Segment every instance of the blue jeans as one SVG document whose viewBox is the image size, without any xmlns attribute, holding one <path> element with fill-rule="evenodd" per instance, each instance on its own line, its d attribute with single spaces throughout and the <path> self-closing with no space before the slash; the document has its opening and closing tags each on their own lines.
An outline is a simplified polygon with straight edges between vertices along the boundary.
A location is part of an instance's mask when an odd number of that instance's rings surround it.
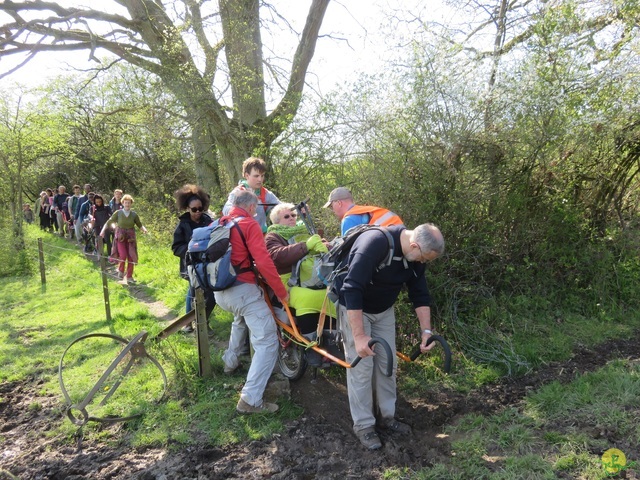
<svg viewBox="0 0 640 480">
<path fill-rule="evenodd" d="M 213 291 L 208 290 L 204 290 L 205 304 L 206 318 L 208 320 L 215 307 L 216 303 Z M 190 285 L 188 288 L 186 295 L 186 313 L 188 313 L 194 308 L 193 304 L 195 303 L 195 289 Z"/>
</svg>

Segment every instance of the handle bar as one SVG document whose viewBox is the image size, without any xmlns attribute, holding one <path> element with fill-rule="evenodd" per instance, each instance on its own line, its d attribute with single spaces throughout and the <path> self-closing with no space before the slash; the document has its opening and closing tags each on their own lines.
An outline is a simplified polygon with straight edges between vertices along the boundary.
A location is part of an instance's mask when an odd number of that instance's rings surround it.
<svg viewBox="0 0 640 480">
<path fill-rule="evenodd" d="M 445 373 L 449 373 L 451 366 L 451 350 L 447 342 L 442 336 L 438 335 L 432 335 L 427 341 L 426 345 L 428 346 L 435 341 L 439 342 L 444 351 L 445 355 L 444 365 L 443 369 Z M 419 344 L 409 358 L 413 362 L 421 353 L 420 346 Z"/>
<path fill-rule="evenodd" d="M 388 362 L 387 363 L 387 370 L 384 374 L 388 377 L 391 377 L 393 373 L 393 357 L 390 346 L 384 339 L 380 338 L 372 338 L 368 343 L 369 348 L 370 348 L 377 343 L 381 344 L 385 351 L 387 355 Z M 355 367 L 359 363 L 362 358 L 358 356 L 351 364 L 350 367 L 351 368 Z"/>
</svg>

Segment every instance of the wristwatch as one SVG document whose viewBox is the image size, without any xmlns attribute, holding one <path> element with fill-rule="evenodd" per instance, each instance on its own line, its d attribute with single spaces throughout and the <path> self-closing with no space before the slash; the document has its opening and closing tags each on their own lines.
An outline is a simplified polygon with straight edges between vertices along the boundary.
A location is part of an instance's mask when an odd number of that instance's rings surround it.
<svg viewBox="0 0 640 480">
<path fill-rule="evenodd" d="M 430 335 L 432 334 L 432 330 L 428 329 L 424 329 L 422 333 L 425 334 L 430 334 Z"/>
</svg>

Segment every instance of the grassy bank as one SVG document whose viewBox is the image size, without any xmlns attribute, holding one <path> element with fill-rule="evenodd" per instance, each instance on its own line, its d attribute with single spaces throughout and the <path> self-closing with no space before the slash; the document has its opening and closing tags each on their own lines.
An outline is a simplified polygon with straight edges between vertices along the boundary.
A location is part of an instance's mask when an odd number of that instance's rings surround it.
<svg viewBox="0 0 640 480">
<path fill-rule="evenodd" d="M 622 445 L 631 463 L 636 460 L 640 435 L 640 371 L 634 360 L 620 359 L 595 372 L 581 376 L 567 386 L 554 382 L 530 393 L 521 404 L 490 415 L 468 415 L 443 430 L 450 440 L 453 454 L 422 471 L 396 468 L 385 473 L 389 479 L 414 478 L 486 478 L 507 479 L 567 477 L 597 479 L 612 475 L 602 468 L 601 454 L 609 448 Z M 79 248 L 55 236 L 43 234 L 47 283 L 43 289 L 38 272 L 37 237 L 43 235 L 35 228 L 27 229 L 27 257 L 32 275 L 0 278 L 0 382 L 39 382 L 41 394 L 59 398 L 59 423 L 49 436 L 60 436 L 72 442 L 78 428 L 64 417 L 64 400 L 58 381 L 58 363 L 65 349 L 79 336 L 96 333 L 111 334 L 130 340 L 142 330 L 155 336 L 167 323 L 158 321 L 129 289 L 109 280 L 112 322 L 105 319 L 101 274 L 96 264 L 81 254 Z M 218 446 L 265 437 L 282 430 L 285 423 L 301 414 L 301 409 L 286 399 L 278 400 L 282 410 L 275 416 L 237 417 L 234 407 L 245 375 L 223 376 L 220 348 L 213 344 L 210 351 L 215 378 L 199 379 L 197 351 L 193 337 L 177 334 L 156 345 L 147 345 L 148 353 L 158 360 L 169 378 L 163 401 L 157 402 L 165 389 L 159 371 L 148 362 L 131 374 L 105 406 L 90 404 L 87 408 L 93 416 L 125 416 L 141 413 L 139 418 L 124 424 L 124 429 L 88 422 L 83 431 L 85 437 L 140 447 L 155 446 L 178 448 L 204 442 Z M 495 321 L 483 323 L 480 311 L 464 318 L 468 323 L 466 338 L 482 349 L 517 360 L 530 369 L 568 358 L 577 346 L 588 347 L 611 338 L 625 338 L 637 328 L 639 316 L 634 310 L 592 317 L 541 306 L 537 299 L 512 298 L 499 300 L 485 316 L 504 316 L 504 325 L 498 329 Z M 399 388 L 405 398 L 418 397 L 427 390 L 447 388 L 466 393 L 495 380 L 505 373 L 499 356 L 483 363 L 459 349 L 460 337 L 453 337 L 454 367 L 451 376 L 443 375 L 433 358 L 421 358 L 417 363 L 400 365 Z M 163 301 L 177 317 L 182 313 L 186 283 L 177 276 L 178 264 L 164 240 L 153 235 L 140 240 L 140 265 L 136 267 L 136 276 L 147 296 Z M 79 402 L 122 348 L 122 344 L 101 336 L 72 345 L 66 355 L 63 380 L 73 402 Z M 217 345 L 221 345 L 229 335 L 231 316 L 216 309 Z M 399 316 L 410 316 L 410 311 L 400 307 Z M 505 334 L 507 324 L 512 335 Z"/>
</svg>

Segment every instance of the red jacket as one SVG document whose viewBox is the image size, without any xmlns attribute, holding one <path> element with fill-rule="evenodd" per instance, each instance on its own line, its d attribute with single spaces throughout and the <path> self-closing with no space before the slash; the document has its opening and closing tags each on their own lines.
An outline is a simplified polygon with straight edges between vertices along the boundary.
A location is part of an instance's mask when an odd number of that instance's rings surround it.
<svg viewBox="0 0 640 480">
<path fill-rule="evenodd" d="M 258 271 L 280 299 L 287 297 L 287 291 L 278 274 L 275 266 L 267 251 L 261 227 L 257 221 L 251 217 L 247 211 L 239 207 L 232 207 L 228 215 L 220 219 L 222 223 L 228 218 L 244 217 L 236 222 L 244 235 L 246 246 L 235 227 L 231 229 L 230 238 L 232 248 L 231 263 L 242 268 L 250 267 L 249 253 L 251 254 Z M 255 274 L 249 271 L 238 275 L 237 280 L 244 283 L 255 283 Z"/>
</svg>

